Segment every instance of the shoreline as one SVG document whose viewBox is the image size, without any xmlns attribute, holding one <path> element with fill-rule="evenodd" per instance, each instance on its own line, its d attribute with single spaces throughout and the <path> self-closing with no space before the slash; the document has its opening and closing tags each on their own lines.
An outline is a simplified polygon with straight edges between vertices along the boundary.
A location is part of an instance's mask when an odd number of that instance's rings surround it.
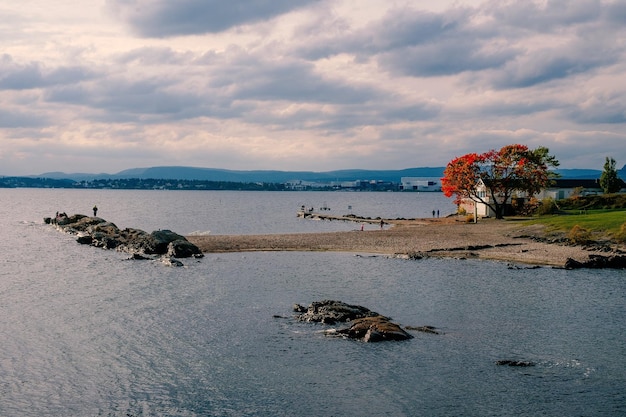
<svg viewBox="0 0 626 417">
<path fill-rule="evenodd" d="M 379 254 L 411 258 L 429 257 L 450 258 L 472 258 L 542 266 L 565 267 L 569 259 L 583 263 L 590 259 L 590 255 L 607 256 L 606 252 L 583 247 L 566 245 L 541 241 L 532 237 L 543 237 L 542 230 L 530 230 L 524 227 L 525 220 L 506 220 L 484 219 L 475 224 L 453 218 L 442 218 L 405 220 L 383 219 L 392 227 L 380 230 L 282 234 L 247 235 L 222 235 L 186 236 L 188 240 L 200 248 L 203 253 L 245 252 L 250 251 L 332 251 Z"/>
</svg>

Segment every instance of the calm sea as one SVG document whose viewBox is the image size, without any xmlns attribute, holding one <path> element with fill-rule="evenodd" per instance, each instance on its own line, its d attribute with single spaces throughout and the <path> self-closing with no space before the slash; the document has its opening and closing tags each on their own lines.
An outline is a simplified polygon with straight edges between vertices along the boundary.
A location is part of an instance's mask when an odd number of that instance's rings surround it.
<svg viewBox="0 0 626 417">
<path fill-rule="evenodd" d="M 125 254 L 78 245 L 73 238 L 42 224 L 42 218 L 60 211 L 89 214 L 92 206 L 97 203 L 100 216 L 122 227 L 136 227 L 149 231 L 168 228 L 180 233 L 242 234 L 352 230 L 356 224 L 296 219 L 295 212 L 302 205 L 331 208 L 331 213 L 389 217 L 430 217 L 435 209 L 443 215 L 455 209 L 440 193 L 298 193 L 0 189 L 0 416 L 570 416 L 626 415 L 626 271 L 518 269 L 503 263 L 467 260 L 431 260 L 411 261 L 351 253 L 249 253 L 211 254 L 200 260 L 186 260 L 184 268 L 174 268 L 150 261 L 128 261 Z M 359 304 L 389 316 L 402 325 L 433 325 L 444 333 L 439 335 L 417 333 L 411 341 L 373 344 L 324 337 L 322 325 L 295 322 L 289 318 L 293 304 L 331 298 Z M 531 361 L 537 365 L 523 368 L 496 366 L 495 361 L 505 359 Z"/>
</svg>

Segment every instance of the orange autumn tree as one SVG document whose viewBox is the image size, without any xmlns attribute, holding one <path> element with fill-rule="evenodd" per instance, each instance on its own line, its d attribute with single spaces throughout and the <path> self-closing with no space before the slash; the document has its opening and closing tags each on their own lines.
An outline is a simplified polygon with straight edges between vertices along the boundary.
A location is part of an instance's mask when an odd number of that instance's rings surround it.
<svg viewBox="0 0 626 417">
<path fill-rule="evenodd" d="M 447 197 L 456 196 L 455 202 L 459 204 L 463 198 L 468 198 L 487 205 L 496 213 L 496 218 L 503 219 L 505 206 L 514 192 L 521 192 L 531 196 L 538 193 L 549 184 L 551 179 L 557 175 L 550 171 L 548 167 L 557 167 L 559 163 L 554 156 L 549 155 L 549 148 L 542 147 L 532 150 L 525 145 L 513 144 L 504 147 L 497 151 L 491 150 L 482 154 L 471 153 L 454 159 L 447 165 L 442 180 L 442 190 Z M 486 195 L 479 193 L 478 186 L 481 181 L 487 189 Z"/>
</svg>

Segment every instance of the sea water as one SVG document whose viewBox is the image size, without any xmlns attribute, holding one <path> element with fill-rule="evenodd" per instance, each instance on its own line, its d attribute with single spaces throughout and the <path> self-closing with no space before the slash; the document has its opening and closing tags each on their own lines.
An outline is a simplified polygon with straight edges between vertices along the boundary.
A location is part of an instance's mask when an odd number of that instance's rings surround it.
<svg viewBox="0 0 626 417">
<path fill-rule="evenodd" d="M 444 259 L 409 261 L 367 254 L 282 252 L 211 254 L 200 260 L 185 260 L 185 267 L 175 268 L 151 261 L 129 261 L 126 254 L 76 244 L 75 239 L 41 222 L 58 210 L 88 214 L 95 203 L 100 216 L 122 227 L 136 227 L 149 231 L 168 228 L 180 233 L 272 233 L 350 230 L 356 224 L 296 219 L 295 212 L 301 204 L 329 207 L 333 213 L 388 217 L 430 217 L 434 209 L 446 214 L 450 203 L 438 193 L 299 193 L 0 189 L 0 416 L 445 416 L 626 415 L 626 271 L 614 270 L 525 269 L 498 262 Z M 414 340 L 373 344 L 324 336 L 325 325 L 295 322 L 291 317 L 293 303 L 307 304 L 321 299 L 335 299 L 366 306 L 405 326 L 435 325 L 442 334 L 414 333 Z M 532 361 L 536 366 L 519 368 L 495 365 L 498 360 Z"/>
</svg>

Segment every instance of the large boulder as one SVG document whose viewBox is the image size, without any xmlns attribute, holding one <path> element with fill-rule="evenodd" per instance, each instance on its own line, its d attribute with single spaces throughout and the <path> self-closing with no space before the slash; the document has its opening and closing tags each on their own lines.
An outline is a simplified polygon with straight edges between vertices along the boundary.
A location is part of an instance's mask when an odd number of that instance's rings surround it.
<svg viewBox="0 0 626 417">
<path fill-rule="evenodd" d="M 190 242 L 186 239 L 179 239 L 169 243 L 167 249 L 167 253 L 165 254 L 169 257 L 180 258 L 196 257 L 197 258 L 204 256 L 200 249 L 195 245 Z"/>
<path fill-rule="evenodd" d="M 361 306 L 348 304 L 340 301 L 332 300 L 322 300 L 324 301 L 314 302 L 307 307 L 297 304 L 294 305 L 294 311 L 298 313 L 295 317 L 299 321 L 317 322 L 328 324 L 345 323 L 350 321 L 350 326 L 347 328 L 325 332 L 329 335 L 338 335 L 349 338 L 361 340 L 367 342 L 375 342 L 393 340 L 402 340 L 411 339 L 413 336 L 408 333 L 388 318 Z"/>
<path fill-rule="evenodd" d="M 338 330 L 337 333 L 355 339 L 359 339 L 365 342 L 376 342 L 392 340 L 404 340 L 411 339 L 413 336 L 408 333 L 397 324 L 390 321 L 389 318 L 382 316 L 376 316 L 374 317 L 366 317 L 353 320 L 348 328 Z"/>
<path fill-rule="evenodd" d="M 298 304 L 294 305 L 294 311 L 302 314 L 296 315 L 296 319 L 302 321 L 315 322 L 319 322 L 327 324 L 334 324 L 338 322 L 347 322 L 358 318 L 379 316 L 379 314 L 361 306 L 348 304 L 340 301 L 332 300 L 325 300 L 311 303 L 308 307 L 304 307 Z"/>
<path fill-rule="evenodd" d="M 185 241 L 187 239 L 185 237 L 169 230 L 159 230 L 157 231 L 153 231 L 151 234 L 154 246 L 154 253 L 159 254 L 167 254 L 169 243 L 179 240 Z"/>
</svg>

